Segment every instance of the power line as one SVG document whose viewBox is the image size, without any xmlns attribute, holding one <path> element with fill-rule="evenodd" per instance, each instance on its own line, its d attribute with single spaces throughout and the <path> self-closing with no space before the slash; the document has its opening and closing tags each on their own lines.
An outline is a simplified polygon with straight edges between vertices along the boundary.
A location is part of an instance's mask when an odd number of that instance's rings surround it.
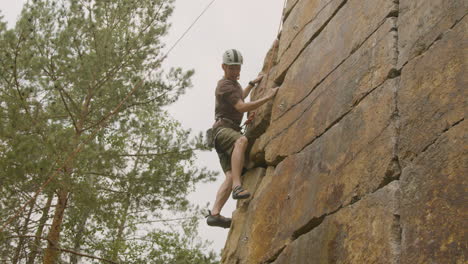
<svg viewBox="0 0 468 264">
<path fill-rule="evenodd" d="M 168 55 L 175 47 L 185 36 L 195 24 L 201 17 L 209 8 L 216 0 L 212 0 L 205 8 L 200 14 L 192 23 L 173 45 L 167 52 L 164 56 L 163 58 L 166 58 Z"/>
</svg>

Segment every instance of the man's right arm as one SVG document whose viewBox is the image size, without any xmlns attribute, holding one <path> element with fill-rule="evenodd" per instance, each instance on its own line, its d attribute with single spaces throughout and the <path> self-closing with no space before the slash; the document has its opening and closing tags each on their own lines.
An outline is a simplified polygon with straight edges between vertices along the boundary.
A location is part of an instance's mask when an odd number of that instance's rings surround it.
<svg viewBox="0 0 468 264">
<path fill-rule="evenodd" d="M 251 111 L 256 109 L 274 97 L 277 92 L 279 88 L 277 87 L 272 89 L 271 89 L 270 93 L 264 97 L 260 99 L 250 102 L 243 102 L 240 98 L 234 106 L 234 108 L 238 111 L 242 113 Z"/>
</svg>

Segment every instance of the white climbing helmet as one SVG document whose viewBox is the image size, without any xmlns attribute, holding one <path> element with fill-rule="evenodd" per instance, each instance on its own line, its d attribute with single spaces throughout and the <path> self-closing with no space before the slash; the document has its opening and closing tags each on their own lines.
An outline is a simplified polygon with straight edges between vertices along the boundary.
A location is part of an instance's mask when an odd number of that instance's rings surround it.
<svg viewBox="0 0 468 264">
<path fill-rule="evenodd" d="M 238 50 L 234 49 L 230 49 L 230 50 L 225 51 L 223 55 L 223 64 L 230 65 L 242 65 L 243 63 L 243 59 L 242 55 Z"/>
</svg>

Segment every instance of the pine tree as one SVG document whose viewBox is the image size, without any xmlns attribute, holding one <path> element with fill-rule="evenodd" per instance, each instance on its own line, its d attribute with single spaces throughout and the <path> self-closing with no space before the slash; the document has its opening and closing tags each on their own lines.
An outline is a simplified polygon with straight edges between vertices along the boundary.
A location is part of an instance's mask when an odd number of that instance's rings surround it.
<svg viewBox="0 0 468 264">
<path fill-rule="evenodd" d="M 2 225 L 0 253 L 1 261 L 16 263 L 55 263 L 64 262 L 77 263 L 80 257 L 93 258 L 116 263 L 194 263 L 215 263 L 213 253 L 204 254 L 207 245 L 196 238 L 196 225 L 200 212 L 187 201 L 186 196 L 198 182 L 213 180 L 215 173 L 194 165 L 195 150 L 199 145 L 200 137 L 193 137 L 165 112 L 164 107 L 176 101 L 191 84 L 192 71 L 184 71 L 178 68 L 165 73 L 160 67 L 164 59 L 162 38 L 168 31 L 168 19 L 173 9 L 173 0 L 85 0 L 41 1 L 37 0 L 26 3 L 15 27 L 8 31 L 4 22 L 0 23 L 0 215 Z M 182 234 L 151 224 L 172 212 L 185 214 Z"/>
</svg>

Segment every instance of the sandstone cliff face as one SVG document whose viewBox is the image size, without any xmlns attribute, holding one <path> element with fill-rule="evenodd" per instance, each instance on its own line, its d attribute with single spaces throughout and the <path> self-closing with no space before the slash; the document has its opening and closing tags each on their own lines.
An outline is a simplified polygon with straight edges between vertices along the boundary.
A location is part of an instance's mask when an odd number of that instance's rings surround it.
<svg viewBox="0 0 468 264">
<path fill-rule="evenodd" d="M 282 32 L 266 57 L 263 70 L 266 76 L 253 93 L 254 99 L 262 96 L 266 90 L 276 85 L 282 86 L 274 101 L 256 111 L 256 119 L 247 130 L 252 144 L 247 165 L 249 169 L 243 176 L 245 187 L 253 193 L 250 199 L 239 202 L 233 217 L 233 223 L 222 256 L 222 263 L 237 264 L 273 263 L 277 264 L 328 263 L 466 263 L 467 243 L 466 228 L 468 224 L 466 123 L 465 118 L 468 78 L 466 63 L 468 59 L 467 17 L 468 2 L 463 0 L 288 0 L 284 11 Z"/>
</svg>

